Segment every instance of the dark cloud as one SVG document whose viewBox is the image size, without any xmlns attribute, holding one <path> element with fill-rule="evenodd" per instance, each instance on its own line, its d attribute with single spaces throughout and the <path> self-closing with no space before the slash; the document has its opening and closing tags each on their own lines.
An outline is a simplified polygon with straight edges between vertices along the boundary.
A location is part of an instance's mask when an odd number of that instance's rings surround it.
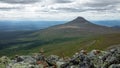
<svg viewBox="0 0 120 68">
<path fill-rule="evenodd" d="M 84 6 L 93 7 L 93 8 L 96 7 L 105 7 L 111 5 L 115 5 L 120 4 L 120 0 L 93 0 L 93 2 L 88 2 L 84 4 Z"/>
<path fill-rule="evenodd" d="M 0 7 L 0 10 L 3 11 L 7 11 L 14 10 L 23 9 L 23 7 Z"/>
<path fill-rule="evenodd" d="M 110 6 L 102 7 L 90 7 L 87 9 L 85 10 L 88 11 L 103 11 L 114 10 L 115 8 L 115 6 L 113 5 L 108 5 Z"/>
<path fill-rule="evenodd" d="M 0 0 L 0 2 L 8 3 L 13 4 L 27 4 L 39 2 L 41 0 Z"/>
<path fill-rule="evenodd" d="M 59 8 L 53 9 L 55 8 L 51 9 L 54 10 L 66 12 L 81 12 L 85 11 L 85 10 L 78 8 Z"/>
<path fill-rule="evenodd" d="M 73 2 L 73 0 L 53 0 L 57 3 L 69 3 Z"/>
</svg>

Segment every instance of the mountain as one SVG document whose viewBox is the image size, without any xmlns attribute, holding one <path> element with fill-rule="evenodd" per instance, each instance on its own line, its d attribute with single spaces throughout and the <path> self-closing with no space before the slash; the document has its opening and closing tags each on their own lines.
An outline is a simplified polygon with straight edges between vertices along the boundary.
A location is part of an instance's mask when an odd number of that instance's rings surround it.
<svg viewBox="0 0 120 68">
<path fill-rule="evenodd" d="M 120 42 L 120 30 L 118 29 L 113 28 L 104 26 L 97 25 L 90 22 L 85 19 L 86 18 L 80 17 L 75 18 L 75 19 L 64 24 L 52 26 L 44 29 L 35 31 L 27 32 L 28 31 L 22 32 L 22 33 L 18 31 L 19 32 L 11 32 L 10 35 L 8 31 L 5 36 L 5 33 L 2 33 L 0 36 L 1 37 L 0 40 L 0 56 L 3 55 L 7 55 L 9 56 L 17 54 L 29 54 L 34 52 L 38 52 L 40 48 L 44 48 L 45 50 L 46 55 L 52 54 L 61 55 L 64 51 L 64 53 L 66 56 L 70 56 L 78 50 L 83 48 L 88 50 L 89 51 L 93 49 L 99 49 L 104 50 L 108 48 L 108 47 L 115 46 L 119 46 Z M 8 53 L 9 51 L 9 55 Z"/>
<path fill-rule="evenodd" d="M 71 34 L 75 34 L 73 35 L 79 34 L 77 35 L 84 34 L 101 34 L 112 33 L 116 32 L 115 33 L 120 31 L 115 29 L 114 29 L 110 27 L 103 26 L 94 24 L 88 21 L 82 17 L 77 17 L 77 18 L 71 21 L 70 21 L 67 23 L 55 26 L 53 26 L 43 30 L 41 33 L 44 34 L 48 32 L 51 34 L 49 35 L 54 35 L 54 33 L 58 33 L 55 35 L 59 34 L 60 36 L 60 34 L 64 35 L 68 35 L 67 36 Z"/>
</svg>

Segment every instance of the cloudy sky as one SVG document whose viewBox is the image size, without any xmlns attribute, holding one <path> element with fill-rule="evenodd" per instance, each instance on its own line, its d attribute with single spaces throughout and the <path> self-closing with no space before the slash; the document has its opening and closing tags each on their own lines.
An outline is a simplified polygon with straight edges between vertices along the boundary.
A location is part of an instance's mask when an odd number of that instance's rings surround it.
<svg viewBox="0 0 120 68">
<path fill-rule="evenodd" d="M 107 19 L 112 20 L 119 19 L 120 17 L 120 0 L 0 0 L 0 20 L 69 20 L 74 18 L 78 16 L 81 16 L 91 20 L 103 20 Z"/>
</svg>

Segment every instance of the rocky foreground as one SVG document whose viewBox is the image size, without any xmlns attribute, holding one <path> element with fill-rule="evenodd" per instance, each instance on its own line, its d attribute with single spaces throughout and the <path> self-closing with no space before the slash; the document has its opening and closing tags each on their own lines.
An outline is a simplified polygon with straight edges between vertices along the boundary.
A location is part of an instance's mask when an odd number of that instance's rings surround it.
<svg viewBox="0 0 120 68">
<path fill-rule="evenodd" d="M 84 50 L 80 50 L 80 51 L 75 53 L 72 57 L 60 57 L 56 55 L 51 55 L 47 57 L 44 56 L 44 51 L 42 50 L 41 49 L 40 53 L 37 53 L 33 55 L 20 56 L 16 55 L 15 57 L 11 59 L 6 56 L 1 57 L 0 60 L 0 68 L 120 68 L 120 48 L 115 48 L 111 49 L 108 51 L 92 50 L 92 51 L 88 53 Z"/>
</svg>

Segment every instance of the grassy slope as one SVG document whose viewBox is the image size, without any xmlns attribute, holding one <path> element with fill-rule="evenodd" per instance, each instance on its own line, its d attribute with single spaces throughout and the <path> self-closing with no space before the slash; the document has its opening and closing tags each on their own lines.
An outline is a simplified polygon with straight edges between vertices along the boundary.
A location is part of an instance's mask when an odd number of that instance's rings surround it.
<svg viewBox="0 0 120 68">
<path fill-rule="evenodd" d="M 111 46 L 115 45 L 120 44 L 120 33 L 112 33 L 114 34 L 110 34 L 98 35 L 94 36 L 90 35 L 91 36 L 87 35 L 83 36 L 83 35 L 75 37 L 63 37 L 47 39 L 47 37 L 45 37 L 33 42 L 20 44 L 14 46 L 14 44 L 12 47 L 1 50 L 0 53 L 1 55 L 5 55 L 12 56 L 10 55 L 20 54 L 20 55 L 24 54 L 28 54 L 36 52 L 40 52 L 39 51 L 40 48 L 44 48 L 45 52 L 46 55 L 55 54 L 61 56 L 64 54 L 66 56 L 70 56 L 74 54 L 75 52 L 80 50 L 81 49 L 87 49 L 85 50 L 89 51 L 93 49 L 99 49 L 104 50 Z"/>
<path fill-rule="evenodd" d="M 45 49 L 47 55 L 54 54 L 60 55 L 61 56 L 63 52 L 66 56 L 70 56 L 74 54 L 75 52 L 80 50 L 81 49 L 85 49 L 89 51 L 95 49 L 105 50 L 109 47 L 115 45 L 120 44 L 120 33 L 115 33 L 117 34 L 109 34 L 97 36 L 93 36 L 81 38 L 78 38 L 74 40 L 72 40 L 65 42 L 59 43 L 49 44 L 45 46 L 40 46 Z M 39 48 L 34 49 L 37 50 L 39 50 Z"/>
</svg>

